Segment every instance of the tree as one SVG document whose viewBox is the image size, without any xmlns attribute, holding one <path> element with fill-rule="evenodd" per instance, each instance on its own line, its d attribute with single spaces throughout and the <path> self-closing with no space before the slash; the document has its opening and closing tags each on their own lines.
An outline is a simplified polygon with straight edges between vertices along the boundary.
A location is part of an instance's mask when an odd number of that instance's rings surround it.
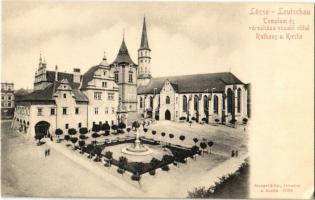
<svg viewBox="0 0 315 200">
<path fill-rule="evenodd" d="M 161 135 L 163 138 L 163 144 L 164 142 L 164 138 L 166 134 L 165 132 L 162 132 Z"/>
<path fill-rule="evenodd" d="M 36 132 L 34 137 L 36 141 L 37 139 L 38 141 L 37 145 L 39 146 L 41 144 L 40 140 L 44 138 L 45 137 L 45 133 L 44 133 L 40 131 L 38 132 Z"/>
<path fill-rule="evenodd" d="M 78 140 L 78 138 L 77 137 L 73 137 L 72 139 L 71 137 L 71 142 L 73 143 L 74 147 L 73 149 L 75 149 L 75 144 Z"/>
<path fill-rule="evenodd" d="M 92 131 L 98 133 L 101 129 L 99 124 L 93 124 L 92 129 Z"/>
<path fill-rule="evenodd" d="M 92 137 L 94 138 L 95 144 L 96 142 L 96 138 L 100 137 L 100 135 L 99 134 L 95 132 L 95 133 L 92 134 Z"/>
<path fill-rule="evenodd" d="M 87 133 L 88 133 L 88 129 L 85 127 L 83 127 L 79 129 L 79 133 L 83 135 Z"/>
<path fill-rule="evenodd" d="M 170 142 L 173 137 L 174 139 L 174 134 L 171 133 L 169 134 Z"/>
<path fill-rule="evenodd" d="M 111 162 L 113 157 L 113 153 L 114 152 L 109 151 L 105 152 L 105 157 L 108 159 L 109 167 L 111 166 Z"/>
<path fill-rule="evenodd" d="M 110 124 L 109 126 L 108 121 L 106 121 L 102 126 L 101 128 L 104 132 L 106 137 L 107 134 L 105 133 L 108 131 L 110 131 Z"/>
<path fill-rule="evenodd" d="M 199 149 L 199 147 L 195 145 L 191 148 L 192 155 L 193 154 L 194 155 L 198 153 Z M 194 158 L 195 159 L 196 159 L 195 155 Z"/>
<path fill-rule="evenodd" d="M 69 141 L 71 137 L 69 135 L 65 135 L 64 138 L 67 142 L 68 144 L 68 140 Z"/>
<path fill-rule="evenodd" d="M 71 128 L 68 130 L 68 134 L 71 136 L 74 136 L 77 132 L 77 130 L 73 128 Z"/>
<path fill-rule="evenodd" d="M 199 140 L 197 139 L 199 138 L 193 138 L 193 140 L 195 144 L 196 145 Z"/>
<path fill-rule="evenodd" d="M 146 134 L 148 130 L 149 129 L 145 128 L 143 130 L 145 134 L 146 136 Z"/>
<path fill-rule="evenodd" d="M 118 127 L 121 131 L 122 130 L 126 128 L 126 124 L 122 122 L 121 121 L 118 125 Z"/>
<path fill-rule="evenodd" d="M 131 128 L 129 127 L 127 128 L 128 136 L 129 138 L 129 132 L 130 134 Z"/>
<path fill-rule="evenodd" d="M 84 140 L 80 140 L 79 143 L 80 148 L 81 152 L 82 153 L 83 153 L 82 149 L 85 145 L 85 141 Z M 80 136 L 81 136 L 81 135 L 80 134 Z"/>
<path fill-rule="evenodd" d="M 210 155 L 211 153 L 211 147 L 213 146 L 214 142 L 212 141 L 210 141 L 206 144 L 208 144 L 210 151 Z"/>
<path fill-rule="evenodd" d="M 57 142 L 61 142 L 60 141 L 59 137 L 63 134 L 63 130 L 59 128 L 55 130 L 55 135 L 56 133 L 58 140 L 57 138 Z"/>
<path fill-rule="evenodd" d="M 120 157 L 119 158 L 118 165 L 120 169 L 124 170 L 122 171 L 124 172 L 128 163 L 128 159 L 126 157 L 122 156 Z"/>
<path fill-rule="evenodd" d="M 144 165 L 145 166 L 143 162 L 140 162 L 135 165 L 135 170 L 138 176 L 140 176 L 139 179 L 140 182 L 141 173 L 142 174 L 144 169 Z"/>
<path fill-rule="evenodd" d="M 138 121 L 134 121 L 132 124 L 132 128 L 135 128 L 135 130 L 138 130 L 136 129 L 140 127 L 140 123 Z"/>
<path fill-rule="evenodd" d="M 91 155 L 94 148 L 95 147 L 91 144 L 88 144 L 86 148 L 86 150 L 89 154 L 89 155 L 88 159 L 89 158 L 93 157 Z"/>
<path fill-rule="evenodd" d="M 119 127 L 115 124 L 113 124 L 111 128 L 113 131 L 114 129 L 114 133 L 116 133 L 116 132 L 118 128 Z"/>
<path fill-rule="evenodd" d="M 200 146 L 203 150 L 207 148 L 207 144 L 205 142 L 201 142 L 200 145 Z"/>
<path fill-rule="evenodd" d="M 182 142 L 185 140 L 185 136 L 184 135 L 180 135 L 179 138 Z"/>
<path fill-rule="evenodd" d="M 155 169 L 157 168 L 160 162 L 158 159 L 154 158 L 152 158 L 150 162 L 151 166 Z"/>
<path fill-rule="evenodd" d="M 157 132 L 154 130 L 152 130 L 153 140 L 154 138 L 154 134 L 155 136 Z"/>
<path fill-rule="evenodd" d="M 98 146 L 97 145 L 94 149 L 94 153 L 96 156 L 96 157 L 95 161 L 99 162 L 100 161 L 101 151 L 102 153 L 102 148 Z"/>
</svg>

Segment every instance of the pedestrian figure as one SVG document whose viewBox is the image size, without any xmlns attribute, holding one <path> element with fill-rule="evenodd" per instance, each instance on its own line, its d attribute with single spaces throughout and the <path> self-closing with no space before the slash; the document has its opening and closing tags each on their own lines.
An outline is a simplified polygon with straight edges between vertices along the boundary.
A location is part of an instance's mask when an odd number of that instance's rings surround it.
<svg viewBox="0 0 315 200">
<path fill-rule="evenodd" d="M 238 150 L 236 150 L 235 153 L 235 157 L 238 157 Z"/>
<path fill-rule="evenodd" d="M 234 157 L 235 153 L 234 155 L 234 150 L 232 150 L 231 157 Z"/>
</svg>

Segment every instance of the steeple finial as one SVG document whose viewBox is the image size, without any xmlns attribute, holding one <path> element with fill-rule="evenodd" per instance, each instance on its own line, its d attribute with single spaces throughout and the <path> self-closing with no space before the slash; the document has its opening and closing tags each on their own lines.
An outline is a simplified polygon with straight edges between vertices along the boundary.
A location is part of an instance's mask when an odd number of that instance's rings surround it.
<svg viewBox="0 0 315 200">
<path fill-rule="evenodd" d="M 106 52 L 104 50 L 104 53 L 103 60 L 107 60 L 106 56 Z"/>
<path fill-rule="evenodd" d="M 41 65 L 42 61 L 42 55 L 40 50 L 40 55 L 39 62 Z"/>
</svg>

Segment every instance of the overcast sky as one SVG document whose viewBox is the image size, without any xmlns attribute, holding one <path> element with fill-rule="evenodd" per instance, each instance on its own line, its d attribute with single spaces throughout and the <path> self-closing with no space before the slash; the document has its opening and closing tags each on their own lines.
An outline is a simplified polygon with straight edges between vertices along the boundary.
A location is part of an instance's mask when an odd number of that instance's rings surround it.
<svg viewBox="0 0 315 200">
<path fill-rule="evenodd" d="M 131 57 L 137 64 L 137 51 L 139 47 L 142 28 L 143 16 L 146 15 L 149 44 L 152 51 L 152 65 L 151 70 L 154 77 L 160 76 L 218 72 L 231 70 L 243 80 L 242 72 L 244 67 L 240 57 L 245 41 L 243 31 L 245 12 L 241 4 L 188 3 L 143 3 L 131 2 L 127 3 L 93 2 L 37 2 L 4 2 L 2 14 L 3 54 L 2 81 L 15 82 L 15 88 L 25 87 L 32 88 L 34 79 L 34 74 L 38 64 L 40 51 L 47 62 L 49 70 L 54 70 L 56 64 L 60 71 L 72 72 L 74 67 L 81 68 L 82 74 L 92 66 L 100 63 L 105 50 L 109 63 L 113 60 L 116 56 L 122 40 L 123 30 L 125 30 L 125 40 Z"/>
</svg>

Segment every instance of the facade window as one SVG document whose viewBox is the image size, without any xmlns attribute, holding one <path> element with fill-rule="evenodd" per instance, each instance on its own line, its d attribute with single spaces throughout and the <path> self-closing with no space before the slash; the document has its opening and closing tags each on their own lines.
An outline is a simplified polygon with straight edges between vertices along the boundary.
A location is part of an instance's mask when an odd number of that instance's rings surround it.
<svg viewBox="0 0 315 200">
<path fill-rule="evenodd" d="M 4 107 L 4 103 L 2 102 L 1 101 L 1 106 Z"/>
<path fill-rule="evenodd" d="M 240 87 L 237 91 L 237 112 L 240 113 L 241 111 L 241 95 L 242 93 Z"/>
<path fill-rule="evenodd" d="M 170 104 L 170 97 L 168 96 L 166 96 L 166 104 Z"/>
<path fill-rule="evenodd" d="M 209 104 L 208 98 L 205 94 L 204 97 L 204 112 L 207 113 L 208 112 Z"/>
<path fill-rule="evenodd" d="M 63 98 L 66 98 L 66 93 L 64 93 L 63 96 Z"/>
<path fill-rule="evenodd" d="M 55 108 L 51 108 L 51 115 L 55 115 Z"/>
<path fill-rule="evenodd" d="M 65 124 L 65 129 L 69 129 L 69 124 Z"/>
<path fill-rule="evenodd" d="M 9 102 L 8 105 L 8 107 L 11 107 L 11 102 Z"/>
<path fill-rule="evenodd" d="M 183 99 L 183 111 L 186 112 L 187 112 L 187 98 L 184 94 Z"/>
<path fill-rule="evenodd" d="M 2 98 L 3 101 L 5 99 L 3 94 L 1 98 Z"/>
<path fill-rule="evenodd" d="M 139 102 L 140 108 L 143 108 L 143 100 L 141 96 Z"/>
<path fill-rule="evenodd" d="M 108 107 L 105 107 L 105 114 L 108 114 Z"/>
<path fill-rule="evenodd" d="M 196 94 L 194 97 L 194 110 L 197 111 L 198 111 L 199 102 L 199 98 Z"/>
<path fill-rule="evenodd" d="M 67 108 L 65 106 L 63 109 L 63 115 L 67 115 Z"/>
<path fill-rule="evenodd" d="M 11 96 L 8 96 L 8 100 L 11 100 Z"/>
<path fill-rule="evenodd" d="M 115 72 L 115 82 L 118 82 L 119 80 L 118 72 Z"/>
<path fill-rule="evenodd" d="M 129 73 L 129 83 L 132 83 L 133 81 L 133 74 L 131 73 Z"/>
<path fill-rule="evenodd" d="M 79 108 L 77 106 L 75 109 L 75 114 L 79 114 Z"/>
<path fill-rule="evenodd" d="M 213 97 L 213 111 L 214 113 L 218 113 L 218 97 L 219 96 L 215 95 Z"/>
<path fill-rule="evenodd" d="M 102 87 L 106 88 L 107 86 L 107 82 L 102 82 Z"/>
<path fill-rule="evenodd" d="M 78 124 L 78 128 L 81 128 L 82 126 L 81 122 L 79 123 Z"/>
<path fill-rule="evenodd" d="M 112 108 L 112 114 L 116 113 L 115 112 L 115 108 L 113 106 Z"/>
<path fill-rule="evenodd" d="M 149 102 L 150 108 L 153 108 L 153 97 L 149 97 L 149 100 L 150 104 Z"/>
<path fill-rule="evenodd" d="M 114 93 L 108 93 L 108 100 L 114 100 Z"/>
<path fill-rule="evenodd" d="M 132 109 L 132 105 L 129 105 L 129 109 L 131 110 Z"/>
<path fill-rule="evenodd" d="M 42 116 L 43 114 L 43 109 L 42 108 L 38 108 L 37 111 L 38 111 L 37 114 L 38 116 Z"/>
<path fill-rule="evenodd" d="M 228 113 L 232 113 L 234 107 L 233 104 L 233 97 L 234 99 L 233 91 L 229 88 L 227 92 L 227 109 Z"/>
<path fill-rule="evenodd" d="M 102 98 L 102 92 L 94 92 L 94 99 L 97 100 L 101 100 Z"/>
<path fill-rule="evenodd" d="M 96 107 L 95 110 L 95 115 L 98 115 L 98 107 Z"/>
<path fill-rule="evenodd" d="M 104 76 L 106 76 L 106 70 L 104 70 L 103 73 Z"/>
</svg>

